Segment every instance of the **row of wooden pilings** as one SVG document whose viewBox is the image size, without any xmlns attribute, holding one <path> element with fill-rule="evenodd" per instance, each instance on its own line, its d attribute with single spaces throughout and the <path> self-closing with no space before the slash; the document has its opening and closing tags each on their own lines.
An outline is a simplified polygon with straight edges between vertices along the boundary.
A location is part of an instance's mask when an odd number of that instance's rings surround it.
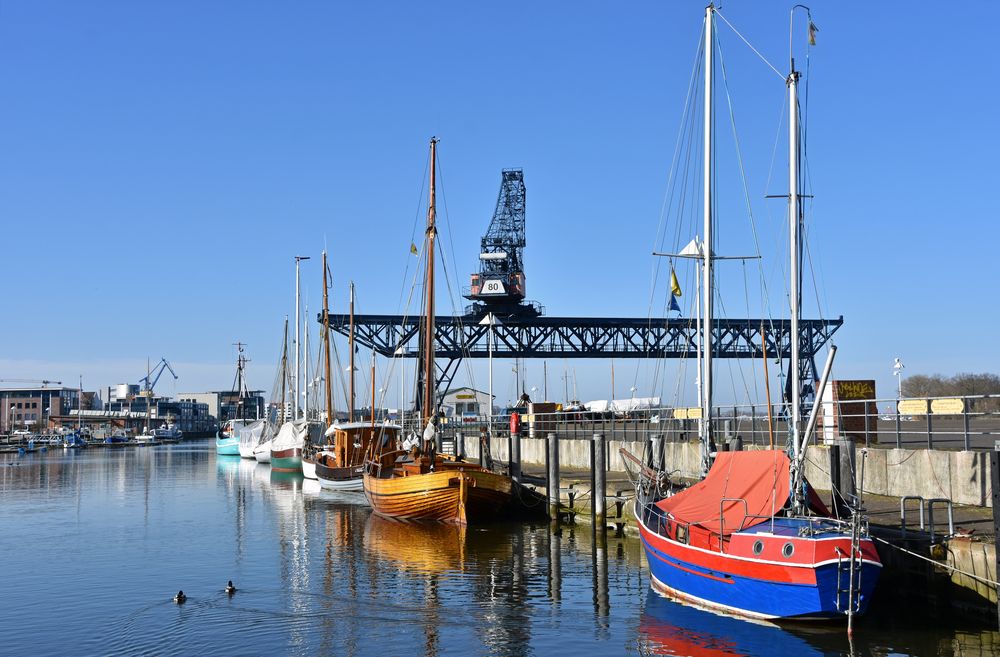
<svg viewBox="0 0 1000 657">
<path fill-rule="evenodd" d="M 590 452 L 591 488 L 591 508 L 594 525 L 598 528 L 605 528 L 607 520 L 607 484 L 608 446 L 604 433 L 593 433 Z M 560 481 L 560 443 L 557 433 L 548 433 L 545 438 L 546 442 L 546 495 L 549 517 L 557 522 L 562 509 Z M 521 442 L 522 436 L 520 432 L 511 432 L 509 436 L 509 453 L 508 470 L 512 478 L 519 483 L 523 483 L 521 451 Z M 656 470 L 662 470 L 664 466 L 664 441 L 661 435 L 653 434 L 646 438 L 644 460 L 647 465 Z M 460 458 L 466 457 L 465 440 L 462 433 L 456 433 L 455 454 Z M 479 445 L 480 464 L 486 467 L 490 466 L 484 445 Z"/>
</svg>

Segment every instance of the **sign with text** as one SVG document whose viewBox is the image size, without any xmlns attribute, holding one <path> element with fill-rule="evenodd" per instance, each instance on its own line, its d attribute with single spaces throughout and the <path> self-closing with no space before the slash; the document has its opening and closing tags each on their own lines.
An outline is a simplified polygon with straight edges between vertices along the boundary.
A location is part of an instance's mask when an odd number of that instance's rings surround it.
<svg viewBox="0 0 1000 657">
<path fill-rule="evenodd" d="M 928 405 L 927 400 L 921 399 L 905 399 L 898 402 L 897 407 L 898 413 L 902 415 L 920 415 L 927 414 L 928 410 Z"/>
<path fill-rule="evenodd" d="M 483 282 L 482 288 L 480 294 L 487 295 L 503 295 L 506 291 L 502 281 L 493 279 L 495 280 L 487 280 Z"/>
<path fill-rule="evenodd" d="M 964 411 L 964 401 L 959 398 L 950 398 L 946 399 L 936 399 L 931 401 L 931 413 L 936 414 L 951 415 L 962 414 Z"/>
</svg>

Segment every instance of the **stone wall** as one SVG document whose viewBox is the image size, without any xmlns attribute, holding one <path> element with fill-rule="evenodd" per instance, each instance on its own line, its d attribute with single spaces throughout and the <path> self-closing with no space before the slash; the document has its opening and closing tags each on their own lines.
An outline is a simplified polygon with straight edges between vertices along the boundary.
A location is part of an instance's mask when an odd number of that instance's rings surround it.
<svg viewBox="0 0 1000 657">
<path fill-rule="evenodd" d="M 990 479 L 989 453 L 980 451 L 913 450 L 870 448 L 865 454 L 858 452 L 856 479 L 860 488 L 861 466 L 864 461 L 864 492 L 870 494 L 898 497 L 917 495 L 927 498 L 947 498 L 958 504 L 992 507 Z M 697 442 L 664 442 L 664 456 L 667 469 L 681 477 L 695 478 L 700 476 L 700 448 Z M 815 488 L 825 490 L 830 488 L 830 460 L 828 447 L 820 445 L 807 448 L 805 471 L 806 477 Z M 589 468 L 592 440 L 560 439 L 560 466 L 567 468 Z M 622 471 L 626 468 L 618 449 L 623 447 L 640 458 L 644 456 L 645 443 L 630 441 L 608 441 L 608 464 L 611 471 Z M 541 438 L 521 438 L 522 463 L 529 465 L 543 465 L 546 460 L 546 441 Z M 491 448 L 494 459 L 508 461 L 509 441 L 505 436 L 492 439 Z M 471 458 L 478 458 L 478 436 L 465 439 L 466 454 Z"/>
</svg>

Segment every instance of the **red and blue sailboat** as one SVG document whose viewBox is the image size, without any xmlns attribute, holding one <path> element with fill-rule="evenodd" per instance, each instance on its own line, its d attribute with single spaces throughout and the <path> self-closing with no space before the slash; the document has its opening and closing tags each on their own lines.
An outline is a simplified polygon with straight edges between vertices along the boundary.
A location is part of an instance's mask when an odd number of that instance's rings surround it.
<svg viewBox="0 0 1000 657">
<path fill-rule="evenodd" d="M 662 593 L 713 609 L 759 619 L 821 619 L 847 616 L 848 621 L 867 608 L 881 570 L 881 562 L 867 528 L 867 516 L 858 500 L 839 517 L 832 517 L 803 476 L 805 448 L 817 422 L 817 402 L 803 431 L 801 425 L 803 385 L 799 354 L 801 295 L 799 290 L 802 223 L 800 164 L 798 81 L 793 59 L 786 83 L 788 91 L 789 157 L 788 217 L 790 240 L 790 344 L 772 346 L 773 352 L 790 359 L 786 417 L 789 450 L 712 452 L 713 317 L 713 261 L 717 259 L 713 237 L 715 198 L 712 90 L 716 7 L 706 7 L 701 66 L 704 77 L 704 239 L 669 257 L 697 259 L 701 286 L 700 321 L 699 429 L 704 479 L 672 495 L 659 495 L 660 486 L 639 485 L 635 511 L 654 588 Z M 836 350 L 833 346 L 814 398 L 821 400 Z M 810 38 L 815 28 L 809 18 Z"/>
<path fill-rule="evenodd" d="M 791 513 L 790 460 L 783 450 L 718 452 L 706 478 L 666 499 L 649 501 L 636 509 L 642 543 L 646 554 L 653 587 L 664 594 L 713 609 L 761 619 L 821 619 L 865 612 L 882 567 L 873 542 L 854 521 L 833 518 L 806 483 L 808 513 Z"/>
</svg>

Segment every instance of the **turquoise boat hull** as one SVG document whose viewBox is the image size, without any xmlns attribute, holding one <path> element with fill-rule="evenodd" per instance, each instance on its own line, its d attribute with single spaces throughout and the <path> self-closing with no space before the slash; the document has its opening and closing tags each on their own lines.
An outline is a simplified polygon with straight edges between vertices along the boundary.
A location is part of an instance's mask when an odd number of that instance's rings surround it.
<svg viewBox="0 0 1000 657">
<path fill-rule="evenodd" d="M 216 442 L 216 454 L 222 456 L 239 456 L 239 437 L 217 437 Z"/>
</svg>

